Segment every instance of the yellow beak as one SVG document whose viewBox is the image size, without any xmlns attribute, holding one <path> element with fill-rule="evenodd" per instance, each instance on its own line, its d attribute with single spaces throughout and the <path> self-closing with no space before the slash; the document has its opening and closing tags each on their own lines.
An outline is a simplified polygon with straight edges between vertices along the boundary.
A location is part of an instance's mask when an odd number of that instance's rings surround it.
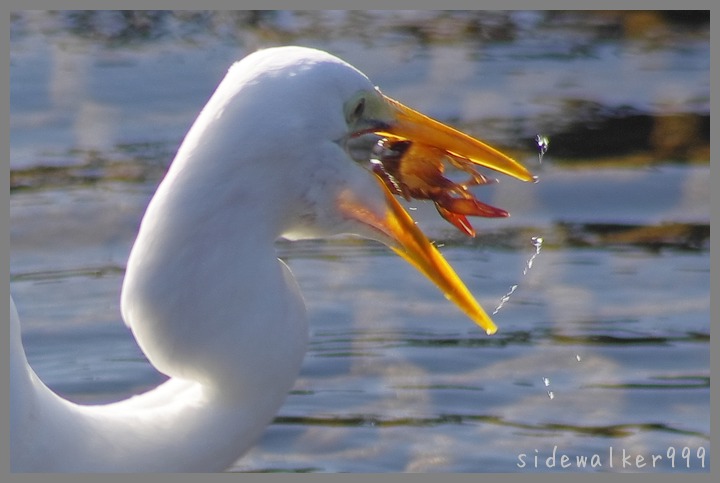
<svg viewBox="0 0 720 483">
<path fill-rule="evenodd" d="M 472 137 L 412 109 L 384 95 L 387 103 L 391 106 L 393 120 L 374 133 L 383 136 L 392 136 L 431 146 L 468 160 L 473 163 L 502 173 L 524 181 L 535 181 L 534 176 L 523 166 L 511 158 L 490 146 Z"/>
<path fill-rule="evenodd" d="M 442 255 L 417 226 L 415 222 L 399 203 L 382 178 L 378 175 L 378 181 L 385 194 L 387 211 L 382 219 L 355 211 L 355 216 L 384 234 L 386 238 L 391 240 L 390 247 L 437 285 L 444 295 L 456 305 L 489 335 L 494 334 L 498 329 L 490 317 L 475 299 L 465 285 Z M 516 161 L 484 143 L 407 107 L 396 101 L 385 96 L 386 101 L 391 107 L 392 119 L 373 132 L 378 135 L 404 139 L 435 148 L 438 153 L 446 152 L 475 164 L 489 168 L 525 181 L 531 181 L 535 179 L 529 171 Z M 401 162 L 413 163 L 412 158 Z"/>
<path fill-rule="evenodd" d="M 476 300 L 453 269 L 437 249 L 417 226 L 415 222 L 381 181 L 384 187 L 388 209 L 385 219 L 385 224 L 388 234 L 397 242 L 397 246 L 390 246 L 394 251 L 417 269 L 438 286 L 447 299 L 453 302 L 467 315 L 489 335 L 494 334 L 498 329 L 490 317 Z"/>
</svg>

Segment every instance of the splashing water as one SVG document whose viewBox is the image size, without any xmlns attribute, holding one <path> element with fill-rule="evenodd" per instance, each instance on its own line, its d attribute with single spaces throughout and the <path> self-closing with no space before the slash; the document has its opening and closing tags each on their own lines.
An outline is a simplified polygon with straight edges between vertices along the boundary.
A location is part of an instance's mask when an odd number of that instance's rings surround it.
<svg viewBox="0 0 720 483">
<path fill-rule="evenodd" d="M 543 377 L 542 380 L 545 387 L 549 387 L 550 383 L 550 379 L 547 377 Z M 555 396 L 553 391 L 551 390 L 547 390 L 546 392 L 548 397 L 552 400 L 553 400 Z"/>
<path fill-rule="evenodd" d="M 542 237 L 532 237 L 531 242 L 535 248 L 535 252 L 528 261 L 523 271 L 523 275 L 527 275 L 528 271 L 532 268 L 533 263 L 535 259 L 539 254 L 542 247 L 543 239 Z"/>
<path fill-rule="evenodd" d="M 513 293 L 514 293 L 518 286 L 519 285 L 515 284 L 511 288 L 509 292 L 501 298 L 500 302 L 492 314 L 494 315 L 498 313 L 499 311 L 510 298 Z"/>
<path fill-rule="evenodd" d="M 532 245 L 535 247 L 535 253 L 528 259 L 522 273 L 525 277 L 533 265 L 534 261 L 539 254 L 543 243 L 543 237 L 532 237 L 531 240 Z M 507 294 L 502 297 L 498 305 L 495 309 L 492 314 L 493 315 L 497 314 L 514 293 L 518 287 L 518 284 L 514 284 L 510 289 Z"/>
<path fill-rule="evenodd" d="M 543 241 L 543 237 L 531 237 L 531 243 L 535 248 L 535 252 L 527 262 L 522 272 L 525 277 L 532 267 L 535 258 L 539 255 Z M 549 147 L 549 137 L 539 134 L 536 137 L 536 142 L 539 149 L 539 163 L 542 163 L 542 159 Z M 493 315 L 497 314 L 510 298 L 517 288 L 519 284 L 515 284 L 511 288 L 508 293 L 503 296 L 492 314 Z"/>
</svg>

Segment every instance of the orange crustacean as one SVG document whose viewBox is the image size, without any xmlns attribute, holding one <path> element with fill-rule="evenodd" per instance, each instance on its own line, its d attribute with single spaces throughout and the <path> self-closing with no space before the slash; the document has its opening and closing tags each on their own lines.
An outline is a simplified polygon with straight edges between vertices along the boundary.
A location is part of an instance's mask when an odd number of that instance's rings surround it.
<svg viewBox="0 0 720 483">
<path fill-rule="evenodd" d="M 468 190 L 472 186 L 483 185 L 496 182 L 474 169 L 470 160 L 433 146 L 396 137 L 386 136 L 378 142 L 374 149 L 373 170 L 380 176 L 391 191 L 409 201 L 413 199 L 427 199 L 432 200 L 441 216 L 466 235 L 474 237 L 476 233 L 466 216 L 495 217 L 509 217 L 508 212 L 481 202 Z M 445 176 L 445 161 L 468 174 L 470 178 L 458 184 Z"/>
</svg>

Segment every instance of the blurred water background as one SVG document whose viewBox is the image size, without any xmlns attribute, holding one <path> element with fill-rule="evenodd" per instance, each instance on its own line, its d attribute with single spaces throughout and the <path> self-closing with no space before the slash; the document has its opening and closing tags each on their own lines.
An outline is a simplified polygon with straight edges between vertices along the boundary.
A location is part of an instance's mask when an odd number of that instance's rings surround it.
<svg viewBox="0 0 720 483">
<path fill-rule="evenodd" d="M 25 345 L 32 366 L 53 390 L 77 402 L 103 402 L 126 397 L 163 381 L 141 353 L 120 318 L 119 295 L 126 259 L 145 207 L 185 133 L 231 63 L 258 48 L 292 43 L 328 50 L 358 67 L 390 96 L 511 152 L 541 178 L 536 185 L 506 179 L 477 191 L 478 198 L 512 212 L 508 219 L 474 221 L 479 236 L 471 240 L 447 225 L 427 203 L 410 203 L 413 215 L 490 312 L 512 291 L 494 318 L 501 330 L 488 338 L 414 270 L 377 243 L 352 239 L 277 244 L 280 256 L 291 266 L 304 292 L 311 322 L 311 343 L 300 377 L 275 421 L 256 446 L 232 468 L 239 471 L 359 472 L 710 471 L 710 258 L 709 171 L 710 75 L 709 12 L 434 11 L 72 12 L 13 12 L 10 33 L 11 288 L 22 319 Z M 550 148 L 540 163 L 536 136 L 547 136 Z M 571 464 L 563 469 L 560 456 L 567 455 Z M 538 254 L 532 238 L 544 240 Z"/>
</svg>

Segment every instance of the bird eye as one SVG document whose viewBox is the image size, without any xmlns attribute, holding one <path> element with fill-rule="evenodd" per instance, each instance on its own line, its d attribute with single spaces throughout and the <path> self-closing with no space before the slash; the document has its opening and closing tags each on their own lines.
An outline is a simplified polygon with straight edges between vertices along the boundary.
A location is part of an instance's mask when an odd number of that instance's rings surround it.
<svg viewBox="0 0 720 483">
<path fill-rule="evenodd" d="M 360 118 L 363 114 L 365 109 L 365 98 L 363 97 L 364 98 L 360 98 L 353 111 L 353 119 L 356 120 Z"/>
</svg>

